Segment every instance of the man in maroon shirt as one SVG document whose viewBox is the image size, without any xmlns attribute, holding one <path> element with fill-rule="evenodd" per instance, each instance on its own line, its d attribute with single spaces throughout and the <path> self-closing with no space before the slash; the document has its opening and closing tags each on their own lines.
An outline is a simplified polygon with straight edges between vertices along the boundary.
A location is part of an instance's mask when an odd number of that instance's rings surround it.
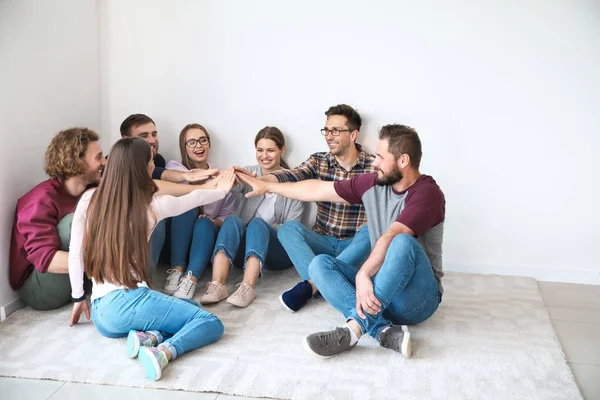
<svg viewBox="0 0 600 400">
<path fill-rule="evenodd" d="M 42 310 L 56 309 L 69 303 L 71 291 L 68 273 L 68 251 L 72 216 L 80 196 L 88 186 L 99 183 L 102 171 L 106 162 L 96 133 L 86 128 L 73 128 L 58 133 L 52 140 L 45 153 L 45 171 L 51 178 L 39 184 L 18 200 L 10 247 L 10 284 L 14 290 L 18 290 L 25 303 L 35 309 Z"/>
</svg>

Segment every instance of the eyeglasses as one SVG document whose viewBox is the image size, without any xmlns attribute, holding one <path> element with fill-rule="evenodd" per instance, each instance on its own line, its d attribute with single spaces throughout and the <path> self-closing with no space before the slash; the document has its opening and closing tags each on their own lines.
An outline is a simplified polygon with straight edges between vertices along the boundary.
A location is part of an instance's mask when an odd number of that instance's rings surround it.
<svg viewBox="0 0 600 400">
<path fill-rule="evenodd" d="M 328 133 L 330 133 L 335 137 L 339 136 L 341 132 L 350 132 L 350 129 L 340 129 L 336 128 L 330 129 L 324 128 L 320 130 L 320 131 L 323 136 L 327 136 Z"/>
<path fill-rule="evenodd" d="M 207 137 L 202 137 L 198 139 L 191 139 L 185 142 L 186 146 L 190 148 L 194 148 L 199 144 L 204 146 L 210 143 Z"/>
</svg>

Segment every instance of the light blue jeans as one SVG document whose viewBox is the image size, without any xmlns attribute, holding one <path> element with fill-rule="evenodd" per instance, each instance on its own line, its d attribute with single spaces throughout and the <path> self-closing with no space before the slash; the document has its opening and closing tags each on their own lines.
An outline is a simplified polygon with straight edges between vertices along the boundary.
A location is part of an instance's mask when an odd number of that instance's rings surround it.
<svg viewBox="0 0 600 400">
<path fill-rule="evenodd" d="M 171 219 L 171 266 L 181 266 L 192 272 L 192 275 L 199 279 L 209 263 L 213 252 L 218 229 L 214 223 L 208 218 L 198 218 L 198 209 L 196 208 Z M 188 253 L 189 255 L 189 264 L 188 261 Z"/>
<path fill-rule="evenodd" d="M 116 290 L 100 298 L 94 300 L 92 304 L 92 319 L 97 330 L 104 336 L 111 338 L 117 338 L 126 336 L 130 330 L 150 331 L 171 353 L 174 359 L 183 354 L 215 342 L 223 335 L 224 327 L 220 320 L 214 315 L 204 310 L 194 301 L 178 299 L 150 289 L 146 287 L 141 287 L 131 290 Z"/>
<path fill-rule="evenodd" d="M 353 238 L 345 239 L 338 239 L 332 236 L 322 235 L 314 232 L 299 222 L 295 221 L 288 221 L 281 226 L 278 233 L 278 238 L 296 269 L 303 280 L 307 280 L 311 279 L 309 272 L 309 266 L 316 255 L 322 254 L 331 256 L 350 265 L 361 266 L 369 256 L 371 249 L 369 234 L 367 225 L 361 227 Z"/>
<path fill-rule="evenodd" d="M 259 261 L 261 269 L 274 270 L 283 270 L 293 266 L 285 250 L 282 246 L 277 237 L 277 230 L 260 218 L 255 218 L 250 221 L 246 227 L 239 216 L 230 216 L 225 219 L 222 225 L 216 241 L 215 249 L 213 253 L 213 258 L 219 250 L 226 255 L 232 265 L 242 264 L 251 256 L 256 257 Z M 239 248 L 244 246 L 245 241 L 245 253 L 239 253 Z M 245 255 L 242 260 L 241 254 Z"/>
<path fill-rule="evenodd" d="M 309 273 L 313 281 L 324 298 L 347 318 L 357 321 L 362 331 L 377 339 L 382 329 L 393 323 L 405 325 L 412 325 L 426 320 L 437 310 L 441 297 L 432 267 L 423 249 L 416 239 L 406 233 L 395 237 L 388 248 L 382 267 L 373 279 L 374 293 L 382 304 L 382 311 L 374 315 L 365 313 L 366 319 L 360 318 L 356 311 L 356 299 L 355 278 L 360 266 L 354 266 L 328 255 L 318 255 L 310 264 Z"/>
</svg>

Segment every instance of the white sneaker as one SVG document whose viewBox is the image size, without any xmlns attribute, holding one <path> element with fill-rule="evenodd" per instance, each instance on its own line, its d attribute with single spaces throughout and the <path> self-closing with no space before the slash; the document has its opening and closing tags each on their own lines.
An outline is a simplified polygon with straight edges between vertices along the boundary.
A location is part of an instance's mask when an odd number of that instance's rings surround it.
<svg viewBox="0 0 600 400">
<path fill-rule="evenodd" d="M 183 276 L 178 286 L 176 291 L 173 296 L 177 298 L 186 299 L 192 299 L 195 293 L 196 289 L 196 284 L 192 279 L 192 272 L 188 271 L 186 275 Z"/>
<path fill-rule="evenodd" d="M 167 271 L 168 275 L 166 281 L 165 287 L 163 291 L 165 294 L 172 295 L 175 293 L 179 285 L 179 282 L 183 273 L 176 269 L 170 269 Z"/>
</svg>

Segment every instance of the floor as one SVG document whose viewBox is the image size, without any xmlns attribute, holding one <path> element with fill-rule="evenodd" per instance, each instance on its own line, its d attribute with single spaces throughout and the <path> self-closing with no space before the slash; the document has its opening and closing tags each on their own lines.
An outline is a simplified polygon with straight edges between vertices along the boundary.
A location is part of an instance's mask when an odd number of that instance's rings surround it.
<svg viewBox="0 0 600 400">
<path fill-rule="evenodd" d="M 600 286 L 540 282 L 539 286 L 551 319 L 566 356 L 569 365 L 586 400 L 600 400 Z M 125 398 L 144 398 L 148 400 L 168 399 L 173 400 L 240 400 L 248 398 L 212 393 L 196 393 L 132 388 L 47 381 L 7 378 L 0 377 L 0 392 L 2 400 L 21 399 L 35 400 L 40 399 L 62 400 L 84 398 L 88 400 L 104 399 L 109 400 Z"/>
</svg>

